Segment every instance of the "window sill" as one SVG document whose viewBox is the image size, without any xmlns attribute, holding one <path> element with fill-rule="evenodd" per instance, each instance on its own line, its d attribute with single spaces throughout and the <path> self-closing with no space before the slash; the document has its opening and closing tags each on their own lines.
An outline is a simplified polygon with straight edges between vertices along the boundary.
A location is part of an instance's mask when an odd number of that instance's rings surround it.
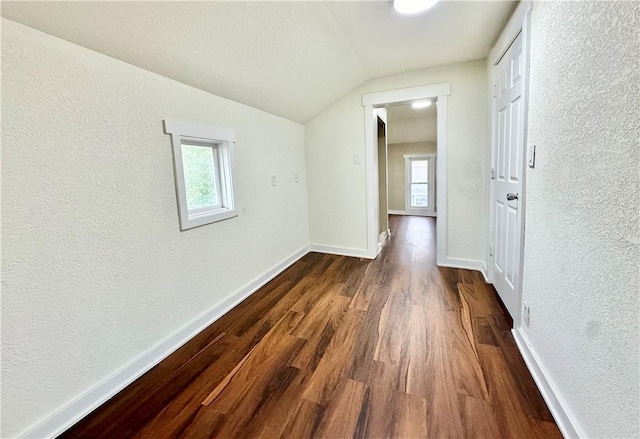
<svg viewBox="0 0 640 439">
<path fill-rule="evenodd" d="M 223 209 L 223 210 L 215 212 L 206 212 L 195 214 L 189 215 L 187 221 L 181 224 L 181 229 L 182 231 L 201 226 L 208 224 L 225 220 L 233 218 L 238 216 L 236 210 Z"/>
</svg>

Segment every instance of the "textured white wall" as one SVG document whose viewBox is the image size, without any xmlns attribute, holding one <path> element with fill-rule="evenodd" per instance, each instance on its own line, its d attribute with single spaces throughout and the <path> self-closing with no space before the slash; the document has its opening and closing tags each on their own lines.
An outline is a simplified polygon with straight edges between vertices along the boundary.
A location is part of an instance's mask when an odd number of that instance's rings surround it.
<svg viewBox="0 0 640 439">
<path fill-rule="evenodd" d="M 388 148 L 389 208 L 391 210 L 405 210 L 405 165 L 404 154 L 433 154 L 437 153 L 437 146 L 435 142 L 418 142 L 414 143 L 389 144 Z"/>
<path fill-rule="evenodd" d="M 531 305 L 531 325 L 523 329 L 587 438 L 640 437 L 639 332 L 639 216 L 640 58 L 640 2 L 545 2 L 536 4 L 533 11 L 529 127 L 529 140 L 537 144 L 536 168 L 527 171 L 526 232 L 523 300 Z"/>
<path fill-rule="evenodd" d="M 7 20 L 2 20 L 2 410 L 2 437 L 12 437 L 76 397 L 232 293 L 308 244 L 307 200 L 303 126 L 184 85 Z M 162 119 L 167 118 L 216 125 L 235 130 L 238 217 L 184 232 L 179 231 L 169 136 L 163 134 Z M 270 186 L 269 173 L 277 173 L 278 186 Z M 294 183 L 294 173 L 300 174 L 300 184 Z"/>
<path fill-rule="evenodd" d="M 361 104 L 361 94 L 449 81 L 451 82 L 451 95 L 448 100 L 447 203 L 447 233 L 448 257 L 486 261 L 486 248 L 488 191 L 485 183 L 487 146 L 485 134 L 487 110 L 486 67 L 484 61 L 476 61 L 380 78 L 365 83 L 324 111 L 306 125 L 306 151 L 311 243 L 366 250 L 366 186 L 364 156 L 365 151 L 364 110 Z M 362 156 L 362 164 L 353 164 L 353 154 Z"/>
</svg>

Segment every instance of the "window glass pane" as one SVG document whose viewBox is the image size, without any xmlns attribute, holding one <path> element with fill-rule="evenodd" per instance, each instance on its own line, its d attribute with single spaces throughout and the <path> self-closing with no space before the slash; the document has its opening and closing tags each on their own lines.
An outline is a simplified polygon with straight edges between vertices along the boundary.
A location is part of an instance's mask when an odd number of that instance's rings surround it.
<svg viewBox="0 0 640 439">
<path fill-rule="evenodd" d="M 411 207 L 428 207 L 428 185 L 425 183 L 412 183 L 411 186 Z"/>
<path fill-rule="evenodd" d="M 428 183 L 428 160 L 411 160 L 411 171 L 412 183 Z"/>
<path fill-rule="evenodd" d="M 184 171 L 186 197 L 188 210 L 197 209 L 210 206 L 214 206 L 218 204 L 217 188 L 215 186 L 215 166 L 213 154 L 215 149 L 211 147 L 182 144 L 182 155 Z"/>
</svg>

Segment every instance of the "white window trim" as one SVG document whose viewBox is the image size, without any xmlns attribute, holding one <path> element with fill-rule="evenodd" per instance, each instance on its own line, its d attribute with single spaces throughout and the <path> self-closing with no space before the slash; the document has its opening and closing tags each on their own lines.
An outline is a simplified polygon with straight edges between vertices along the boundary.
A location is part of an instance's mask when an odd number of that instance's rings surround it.
<svg viewBox="0 0 640 439">
<path fill-rule="evenodd" d="M 405 161 L 405 212 L 420 215 L 428 215 L 435 214 L 435 208 L 436 204 L 435 195 L 435 179 L 436 166 L 435 161 L 438 154 L 404 154 L 403 157 Z M 423 208 L 411 207 L 411 161 L 414 160 L 428 160 L 428 180 L 427 184 L 428 190 L 428 206 Z"/>
<path fill-rule="evenodd" d="M 235 190 L 232 175 L 233 171 L 235 136 L 234 132 L 227 129 L 202 125 L 194 123 L 164 120 L 165 133 L 171 136 L 173 156 L 175 183 L 180 225 L 180 229 L 184 231 L 199 226 L 232 218 L 237 216 L 235 198 Z M 214 163 L 217 187 L 220 197 L 220 204 L 199 209 L 188 209 L 187 203 L 182 155 L 182 143 L 209 146 L 213 147 Z"/>
</svg>

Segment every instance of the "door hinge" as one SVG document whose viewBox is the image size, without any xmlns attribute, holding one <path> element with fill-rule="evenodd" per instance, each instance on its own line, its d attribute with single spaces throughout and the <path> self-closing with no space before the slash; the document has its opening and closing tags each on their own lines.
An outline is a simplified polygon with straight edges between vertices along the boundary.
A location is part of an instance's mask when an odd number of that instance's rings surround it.
<svg viewBox="0 0 640 439">
<path fill-rule="evenodd" d="M 496 172 L 495 168 L 492 167 L 491 170 L 491 178 L 493 181 L 496 177 Z"/>
<path fill-rule="evenodd" d="M 489 256 L 492 257 L 493 255 L 493 244 L 490 244 L 489 247 Z"/>
<path fill-rule="evenodd" d="M 497 84 L 494 83 L 493 86 L 493 90 L 492 97 L 495 98 L 497 97 Z"/>
</svg>

